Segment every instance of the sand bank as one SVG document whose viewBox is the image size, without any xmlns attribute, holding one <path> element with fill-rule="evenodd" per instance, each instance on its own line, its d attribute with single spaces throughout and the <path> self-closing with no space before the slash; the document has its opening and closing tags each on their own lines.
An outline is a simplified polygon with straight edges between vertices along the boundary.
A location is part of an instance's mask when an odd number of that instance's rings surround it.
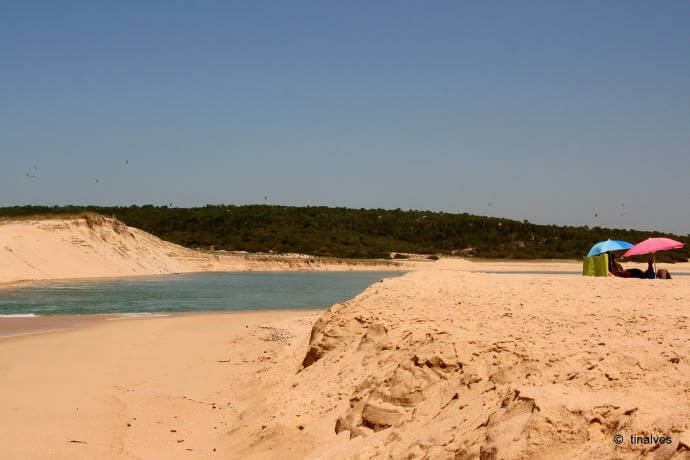
<svg viewBox="0 0 690 460">
<path fill-rule="evenodd" d="M 276 382 L 257 414 L 275 414 L 249 424 L 252 414 L 244 413 L 247 424 L 236 433 L 235 447 L 248 457 L 272 456 L 273 449 L 304 448 L 301 454 L 312 458 L 604 458 L 636 458 L 646 453 L 661 458 L 688 458 L 690 443 L 690 343 L 688 339 L 690 280 L 631 280 L 611 278 L 595 279 L 572 275 L 493 275 L 429 269 L 382 281 L 351 301 L 329 309 L 313 327 L 310 346 L 293 381 Z M 649 434 L 671 436 L 671 445 L 616 445 L 612 438 L 619 433 L 625 436 Z"/>
<path fill-rule="evenodd" d="M 421 270 L 377 283 L 352 300 L 334 306 L 321 315 L 305 312 L 232 313 L 100 322 L 55 333 L 0 339 L 0 418 L 6 434 L 5 458 L 34 458 L 51 455 L 55 458 L 260 458 L 637 458 L 646 454 L 658 458 L 688 458 L 690 446 L 690 311 L 690 279 L 648 280 L 585 278 L 575 275 L 507 275 L 472 273 L 439 265 L 437 270 Z M 622 435 L 671 436 L 671 445 L 615 445 L 613 436 Z"/>
</svg>

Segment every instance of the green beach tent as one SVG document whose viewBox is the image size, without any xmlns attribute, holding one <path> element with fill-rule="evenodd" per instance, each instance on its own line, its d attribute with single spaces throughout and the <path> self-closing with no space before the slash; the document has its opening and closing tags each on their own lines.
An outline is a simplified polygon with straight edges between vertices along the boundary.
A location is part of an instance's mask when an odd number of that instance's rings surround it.
<svg viewBox="0 0 690 460">
<path fill-rule="evenodd" d="M 583 260 L 583 276 L 608 276 L 608 254 L 600 254 L 600 255 L 585 257 Z"/>
</svg>

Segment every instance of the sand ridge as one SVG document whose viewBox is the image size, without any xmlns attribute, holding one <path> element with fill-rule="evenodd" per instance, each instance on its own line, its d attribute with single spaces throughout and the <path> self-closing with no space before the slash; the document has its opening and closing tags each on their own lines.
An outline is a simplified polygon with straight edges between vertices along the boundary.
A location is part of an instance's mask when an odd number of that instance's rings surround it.
<svg viewBox="0 0 690 460">
<path fill-rule="evenodd" d="M 382 281 L 351 301 L 333 306 L 315 322 L 302 363 L 294 363 L 294 378 L 277 379 L 259 407 L 242 415 L 255 423 L 248 423 L 237 436 L 234 448 L 249 458 L 278 458 L 275 450 L 304 449 L 293 458 L 632 458 L 650 454 L 657 458 L 688 458 L 690 446 L 690 355 L 688 298 L 690 286 L 684 281 L 604 279 L 541 276 L 476 274 L 449 270 L 442 272 L 420 271 Z M 612 437 L 617 434 L 672 436 L 671 445 L 615 445 Z"/>
</svg>

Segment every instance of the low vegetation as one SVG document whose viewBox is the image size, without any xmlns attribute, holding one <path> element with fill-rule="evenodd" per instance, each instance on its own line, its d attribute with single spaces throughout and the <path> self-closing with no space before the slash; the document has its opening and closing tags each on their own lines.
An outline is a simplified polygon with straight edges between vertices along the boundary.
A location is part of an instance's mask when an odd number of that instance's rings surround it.
<svg viewBox="0 0 690 460">
<path fill-rule="evenodd" d="M 23 221 L 45 220 L 58 219 L 91 219 L 99 217 L 101 216 L 94 212 L 61 213 L 28 214 L 16 214 L 10 211 L 9 213 L 0 215 L 0 222 Z M 0 208 L 1 209 L 23 209 L 21 208 Z"/>
<path fill-rule="evenodd" d="M 296 207 L 257 205 L 236 206 L 226 205 L 212 205 L 194 208 L 170 208 L 166 206 L 145 205 L 124 207 L 68 206 L 56 207 L 29 206 L 0 208 L 0 220 L 45 217 L 82 217 L 89 213 L 111 216 L 131 226 L 139 228 L 171 242 L 194 248 L 237 250 L 253 252 L 302 253 L 323 256 L 355 258 L 390 258 L 391 253 L 412 253 L 432 255 L 458 255 L 489 258 L 551 258 L 566 259 L 581 258 L 595 242 L 607 239 L 618 239 L 635 243 L 650 237 L 660 236 L 669 237 L 687 243 L 683 249 L 661 252 L 656 259 L 660 261 L 688 261 L 690 236 L 632 230 L 545 225 L 538 225 L 525 221 L 440 212 L 316 207 Z"/>
</svg>

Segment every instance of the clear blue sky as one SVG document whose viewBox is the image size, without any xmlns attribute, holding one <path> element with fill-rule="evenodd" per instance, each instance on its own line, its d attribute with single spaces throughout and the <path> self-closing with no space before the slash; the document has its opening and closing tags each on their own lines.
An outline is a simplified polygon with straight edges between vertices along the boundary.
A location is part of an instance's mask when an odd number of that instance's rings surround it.
<svg viewBox="0 0 690 460">
<path fill-rule="evenodd" d="M 261 203 L 285 204 L 442 210 L 508 217 L 543 223 L 654 229 L 690 234 L 690 1 L 434 1 L 292 1 L 288 2 L 188 1 L 16 1 L 0 1 L 0 204 L 152 204 Z"/>
</svg>

